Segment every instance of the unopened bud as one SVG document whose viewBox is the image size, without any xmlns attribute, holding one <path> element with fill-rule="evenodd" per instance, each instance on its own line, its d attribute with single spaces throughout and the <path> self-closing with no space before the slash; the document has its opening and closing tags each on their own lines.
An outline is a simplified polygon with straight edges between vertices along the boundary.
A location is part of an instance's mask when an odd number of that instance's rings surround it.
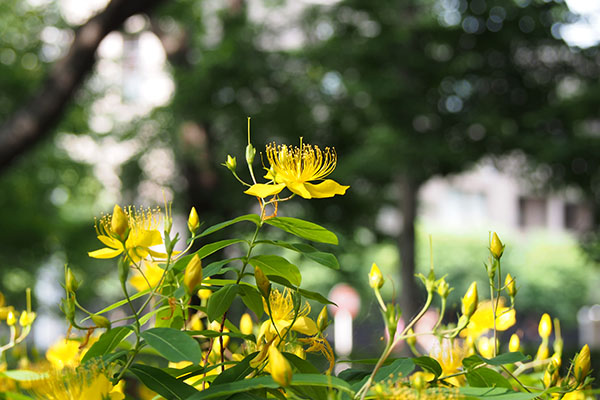
<svg viewBox="0 0 600 400">
<path fill-rule="evenodd" d="M 121 237 L 124 235 L 128 228 L 128 218 L 124 211 L 119 205 L 115 205 L 113 211 L 111 219 L 111 232 L 115 233 Z"/>
<path fill-rule="evenodd" d="M 7 317 L 6 322 L 8 326 L 13 326 L 17 323 L 17 319 L 14 312 L 13 311 L 9 311 Z"/>
<path fill-rule="evenodd" d="M 236 170 L 237 164 L 236 157 L 233 157 L 229 155 L 227 155 L 227 157 L 225 165 L 229 170 L 233 172 Z"/>
<path fill-rule="evenodd" d="M 99 328 L 103 328 L 110 329 L 111 327 L 111 323 L 106 317 L 99 315 L 95 314 L 91 314 L 91 318 L 95 325 Z"/>
<path fill-rule="evenodd" d="M 19 320 L 19 324 L 23 327 L 26 327 L 32 325 L 36 317 L 36 313 L 32 312 L 23 311 L 20 316 Z"/>
<path fill-rule="evenodd" d="M 496 259 L 500 259 L 501 258 L 504 251 L 504 247 L 505 247 L 501 241 L 495 231 L 492 236 L 492 242 L 491 240 L 490 250 L 493 255 Z"/>
<path fill-rule="evenodd" d="M 241 333 L 245 335 L 249 335 L 252 334 L 253 328 L 253 322 L 251 317 L 248 313 L 244 313 L 241 318 L 240 321 L 239 326 Z"/>
<path fill-rule="evenodd" d="M 469 318 L 471 317 L 477 308 L 478 302 L 477 282 L 472 282 L 465 295 L 462 299 L 462 314 Z"/>
<path fill-rule="evenodd" d="M 188 263 L 185 270 L 183 283 L 187 293 L 191 295 L 196 287 L 201 283 L 202 279 L 202 264 L 200 256 L 198 254 L 194 254 L 194 255 Z"/>
<path fill-rule="evenodd" d="M 291 367 L 288 361 L 279 351 L 276 347 L 273 345 L 269 347 L 269 364 L 271 375 L 274 381 L 281 385 L 285 387 L 289 385 L 292 379 L 292 375 L 293 375 Z"/>
<path fill-rule="evenodd" d="M 505 280 L 505 284 L 506 290 L 507 292 L 510 297 L 515 297 L 517 292 L 516 283 L 515 279 L 509 274 L 508 273 Z"/>
<path fill-rule="evenodd" d="M 327 306 L 323 306 L 323 307 L 317 318 L 317 326 L 319 331 L 322 332 L 326 329 L 329 324 L 327 308 Z"/>
<path fill-rule="evenodd" d="M 256 154 L 256 149 L 254 148 L 252 144 L 249 143 L 246 148 L 245 154 L 246 160 L 246 161 L 250 166 L 253 162 Z"/>
<path fill-rule="evenodd" d="M 196 232 L 200 225 L 199 217 L 195 208 L 196 207 L 192 207 L 191 211 L 190 211 L 187 224 L 189 230 L 192 234 Z"/>
<path fill-rule="evenodd" d="M 383 286 L 384 282 L 384 279 L 382 274 L 376 263 L 373 263 L 371 269 L 369 273 L 369 285 L 374 289 L 379 289 Z"/>
<path fill-rule="evenodd" d="M 444 299 L 446 299 L 451 291 L 452 290 L 449 285 L 443 277 L 439 282 L 437 286 L 437 292 L 440 297 Z"/>
<path fill-rule="evenodd" d="M 553 358 L 548 365 L 545 371 L 543 379 L 544 387 L 548 388 L 556 385 L 559 377 L 559 368 L 560 366 Z"/>
<path fill-rule="evenodd" d="M 516 334 L 512 334 L 509 341 L 509 351 L 511 352 L 515 352 L 519 351 L 520 347 L 520 339 L 518 335 Z"/>
<path fill-rule="evenodd" d="M 590 358 L 590 351 L 589 347 L 586 343 L 580 351 L 576 356 L 574 360 L 574 364 L 573 368 L 574 372 L 574 376 L 576 380 L 579 384 L 583 383 L 589 372 L 591 363 Z"/>
<path fill-rule="evenodd" d="M 538 332 L 540 337 L 546 339 L 551 335 L 552 331 L 552 322 L 550 316 L 546 313 L 544 313 L 541 318 L 539 324 L 538 328 Z"/>
<path fill-rule="evenodd" d="M 65 289 L 69 292 L 75 292 L 78 288 L 80 284 L 75 277 L 74 273 L 72 271 L 68 266 L 66 269 L 65 275 L 66 273 L 65 280 Z"/>
<path fill-rule="evenodd" d="M 260 267 L 255 266 L 254 273 L 256 283 L 259 290 L 263 297 L 268 300 L 270 294 L 271 288 L 271 284 Z"/>
</svg>

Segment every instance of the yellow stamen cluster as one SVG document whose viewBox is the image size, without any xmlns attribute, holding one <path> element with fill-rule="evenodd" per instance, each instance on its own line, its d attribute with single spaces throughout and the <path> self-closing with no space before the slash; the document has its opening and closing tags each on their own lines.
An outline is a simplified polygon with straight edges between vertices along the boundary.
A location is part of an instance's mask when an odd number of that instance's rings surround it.
<svg viewBox="0 0 600 400">
<path fill-rule="evenodd" d="M 135 206 L 129 206 L 124 212 L 127 218 L 128 225 L 132 232 L 140 233 L 142 231 L 146 231 L 157 230 L 160 225 L 161 219 L 161 210 L 159 206 L 153 209 L 140 207 L 139 211 Z M 95 227 L 96 231 L 99 236 L 112 236 L 111 233 L 114 233 L 112 227 L 113 218 L 115 218 L 114 213 L 101 216 L 100 220 L 95 220 Z"/>
<path fill-rule="evenodd" d="M 275 181 L 279 183 L 286 182 L 304 182 L 322 179 L 332 173 L 336 166 L 337 160 L 337 155 L 334 149 L 327 146 L 323 152 L 319 147 L 301 143 L 300 147 L 296 147 L 284 145 L 276 145 L 273 143 L 266 146 L 266 154 L 274 174 Z"/>
</svg>

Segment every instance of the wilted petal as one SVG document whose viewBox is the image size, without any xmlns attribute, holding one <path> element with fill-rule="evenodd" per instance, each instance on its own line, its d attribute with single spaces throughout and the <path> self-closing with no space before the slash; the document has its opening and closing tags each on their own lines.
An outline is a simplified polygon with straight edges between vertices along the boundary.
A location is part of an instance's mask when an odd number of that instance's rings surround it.
<svg viewBox="0 0 600 400">
<path fill-rule="evenodd" d="M 310 194 L 314 198 L 325 198 L 332 197 L 336 195 L 344 195 L 349 186 L 345 186 L 339 184 L 333 180 L 328 179 L 318 184 L 305 183 L 304 185 L 306 189 Z M 306 198 L 308 197 L 302 196 Z"/>
<path fill-rule="evenodd" d="M 263 198 L 275 195 L 282 191 L 286 184 L 255 184 L 243 193 L 258 197 Z"/>
</svg>

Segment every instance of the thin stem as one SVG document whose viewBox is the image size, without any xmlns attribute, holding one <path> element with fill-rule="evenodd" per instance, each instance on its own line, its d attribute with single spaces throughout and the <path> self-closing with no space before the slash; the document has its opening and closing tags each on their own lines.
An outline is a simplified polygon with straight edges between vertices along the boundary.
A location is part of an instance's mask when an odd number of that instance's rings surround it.
<svg viewBox="0 0 600 400">
<path fill-rule="evenodd" d="M 445 297 L 442 297 L 441 300 L 440 314 L 438 320 L 432 330 L 434 333 L 440 325 L 443 319 L 445 312 L 446 307 L 446 303 L 447 301 Z"/>
</svg>

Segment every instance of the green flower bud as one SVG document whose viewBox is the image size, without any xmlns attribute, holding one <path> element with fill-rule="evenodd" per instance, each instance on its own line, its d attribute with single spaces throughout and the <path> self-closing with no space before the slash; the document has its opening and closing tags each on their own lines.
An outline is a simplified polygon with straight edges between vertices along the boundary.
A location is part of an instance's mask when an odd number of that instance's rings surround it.
<svg viewBox="0 0 600 400">
<path fill-rule="evenodd" d="M 99 328 L 103 328 L 110 329 L 111 327 L 111 322 L 105 317 L 100 315 L 94 314 L 90 316 L 95 325 Z"/>
<path fill-rule="evenodd" d="M 268 300 L 270 294 L 271 288 L 271 284 L 270 282 L 260 267 L 255 266 L 254 273 L 256 284 L 263 297 Z"/>
<path fill-rule="evenodd" d="M 227 155 L 227 159 L 226 160 L 225 165 L 229 170 L 233 172 L 236 170 L 237 164 L 236 157 L 233 157 L 229 155 Z"/>
</svg>

